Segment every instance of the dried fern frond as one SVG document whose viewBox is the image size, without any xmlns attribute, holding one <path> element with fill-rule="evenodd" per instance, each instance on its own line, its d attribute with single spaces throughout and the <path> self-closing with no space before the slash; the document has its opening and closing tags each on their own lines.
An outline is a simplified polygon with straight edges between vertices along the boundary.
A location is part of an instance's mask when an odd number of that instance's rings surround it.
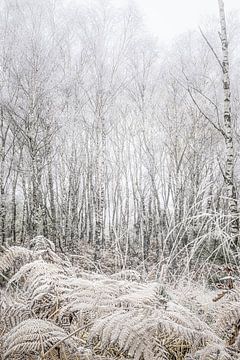
<svg viewBox="0 0 240 360">
<path fill-rule="evenodd" d="M 53 251 L 54 245 L 51 241 L 40 236 L 35 238 L 32 240 L 33 244 L 31 249 L 19 246 L 14 246 L 7 248 L 2 247 L 3 252 L 0 259 L 0 273 L 5 278 L 3 275 L 5 272 L 10 271 L 13 273 L 18 270 L 24 265 L 38 260 L 43 260 L 47 263 L 48 262 L 56 264 L 63 268 L 68 269 L 68 275 L 74 275 L 74 270 L 69 260 L 65 256 L 60 257 Z"/>
<path fill-rule="evenodd" d="M 138 271 L 134 270 L 126 269 L 128 270 L 123 270 L 112 275 L 111 274 L 111 278 L 118 280 L 123 280 L 136 281 L 140 281 L 142 278 L 141 274 Z"/>
<path fill-rule="evenodd" d="M 5 332 L 7 331 L 18 324 L 22 321 L 30 318 L 33 317 L 33 314 L 27 303 L 23 301 L 18 301 L 8 294 L 6 293 L 1 293 L 0 296 L 0 327 L 4 330 L 1 332 Z"/>
<path fill-rule="evenodd" d="M 30 242 L 29 248 L 32 250 L 37 251 L 45 250 L 49 249 L 55 252 L 55 244 L 50 240 L 41 235 L 34 237 Z"/>
<path fill-rule="evenodd" d="M 77 349 L 78 344 L 75 338 L 73 339 L 72 337 L 68 338 L 67 333 L 62 329 L 51 322 L 38 319 L 30 319 L 22 322 L 15 327 L 8 333 L 3 338 L 4 359 L 10 358 L 14 355 L 19 355 L 19 359 L 24 355 L 28 355 L 33 354 L 38 355 L 43 354 L 47 351 L 54 345 L 62 340 L 62 344 L 67 348 L 72 349 Z"/>
<path fill-rule="evenodd" d="M 1 254 L 0 263 L 0 273 L 3 273 L 10 270 L 18 269 L 24 264 L 32 260 L 33 258 L 33 252 L 23 247 L 17 246 L 13 246 L 8 248 L 3 248 L 3 254 Z"/>
<path fill-rule="evenodd" d="M 216 294 L 216 292 L 206 286 L 206 284 L 197 283 L 180 281 L 173 289 L 168 286 L 168 292 L 175 303 L 181 304 L 184 308 L 189 310 L 193 314 L 206 323 L 211 325 L 215 321 L 216 317 L 216 304 L 212 301 Z"/>
<path fill-rule="evenodd" d="M 233 349 L 225 347 L 225 345 L 223 344 L 211 344 L 197 351 L 192 355 L 187 355 L 184 360 L 238 360 L 239 356 Z"/>
<path fill-rule="evenodd" d="M 79 278 L 88 280 L 92 281 L 96 281 L 105 280 L 109 278 L 105 275 L 97 273 L 94 273 L 83 271 L 82 270 L 77 272 L 77 277 L 79 277 Z"/>
<path fill-rule="evenodd" d="M 141 288 L 124 295 L 118 297 L 117 303 L 123 307 L 146 307 L 146 306 L 154 308 L 162 307 L 165 303 L 166 304 L 169 298 L 168 294 L 166 292 L 165 287 L 161 285 L 158 283 L 151 283 Z"/>
<path fill-rule="evenodd" d="M 212 333 L 212 340 L 219 341 L 220 339 L 213 332 L 213 331 L 209 325 L 205 322 L 200 319 L 193 313 L 187 308 L 183 306 L 172 301 L 169 301 L 166 306 L 165 308 L 165 312 L 168 317 L 176 323 L 190 328 L 208 332 L 209 334 Z"/>
<path fill-rule="evenodd" d="M 54 264 L 67 268 L 73 272 L 71 273 L 75 275 L 74 269 L 71 263 L 68 259 L 67 257 L 62 254 L 60 256 L 53 251 L 49 248 L 47 249 L 39 250 L 35 252 L 35 258 L 38 259 L 42 259 L 46 262 L 54 263 Z"/>
<path fill-rule="evenodd" d="M 118 297 L 122 295 L 130 292 L 135 289 L 143 289 L 145 286 L 137 284 L 135 287 L 134 283 L 130 283 L 126 281 L 118 281 L 110 279 L 99 280 L 91 281 L 84 279 L 73 279 L 69 282 L 69 286 L 71 283 L 72 291 L 66 293 L 66 294 L 63 298 L 63 302 L 67 305 L 72 304 L 76 301 L 80 303 L 93 304 L 97 304 L 100 306 L 116 306 Z"/>
<path fill-rule="evenodd" d="M 160 359 L 162 355 L 161 353 L 163 348 L 167 350 L 169 355 L 174 355 L 178 359 L 182 358 L 186 352 L 194 346 L 202 346 L 208 342 L 218 339 L 209 331 L 202 331 L 196 328 L 187 327 L 173 321 L 169 315 L 163 310 L 148 311 L 144 310 L 133 310 L 131 311 L 120 311 L 101 319 L 97 320 L 90 331 L 90 339 L 99 338 L 103 347 L 114 345 L 118 346 L 121 350 L 125 351 L 136 360 L 138 360 L 142 357 L 145 359 Z"/>
<path fill-rule="evenodd" d="M 117 297 L 120 291 L 120 287 L 115 284 L 115 282 L 97 281 L 91 281 L 84 279 L 74 279 L 67 284 L 72 286 L 72 291 L 66 291 L 62 294 L 61 298 L 61 302 L 62 306 L 59 313 L 59 318 L 68 317 L 75 317 L 78 321 L 79 325 L 87 319 L 93 319 L 114 310 L 116 302 Z M 81 322 L 78 320 L 81 319 Z"/>
<path fill-rule="evenodd" d="M 225 340 L 229 345 L 233 345 L 234 344 L 236 339 L 239 335 L 240 329 L 240 303 L 235 301 L 233 302 L 225 301 L 227 302 L 223 302 L 222 306 L 218 309 L 218 313 L 216 317 L 216 322 L 214 325 L 214 327 L 221 338 Z"/>
<path fill-rule="evenodd" d="M 61 266 L 57 264 L 48 263 L 41 259 L 40 260 L 36 260 L 25 265 L 21 267 L 19 271 L 10 279 L 9 284 L 13 283 L 13 282 L 19 285 L 20 283 L 24 284 L 24 289 L 28 292 L 31 297 L 32 293 L 43 283 L 52 283 L 56 282 L 57 283 L 62 279 L 66 279 L 68 275 L 70 276 L 72 275 L 72 271 L 65 267 Z"/>
<path fill-rule="evenodd" d="M 115 311 L 117 307 L 121 306 L 121 301 L 118 299 L 124 294 L 128 294 L 132 291 L 145 289 L 145 285 L 138 285 L 140 284 L 126 281 L 119 281 L 105 278 L 102 280 L 97 280 L 91 281 L 84 279 L 73 279 L 68 282 L 68 287 L 71 283 L 72 291 L 67 291 L 62 295 L 60 299 L 62 306 L 59 312 L 59 321 L 63 318 L 74 318 L 79 325 L 90 319 L 92 320 L 107 314 L 107 313 Z"/>
<path fill-rule="evenodd" d="M 37 294 L 31 298 L 30 302 L 30 306 L 31 310 L 35 315 L 36 316 L 41 319 L 53 319 L 53 316 L 58 313 L 60 305 L 60 303 L 58 291 L 53 285 L 44 284 L 37 289 Z"/>
</svg>

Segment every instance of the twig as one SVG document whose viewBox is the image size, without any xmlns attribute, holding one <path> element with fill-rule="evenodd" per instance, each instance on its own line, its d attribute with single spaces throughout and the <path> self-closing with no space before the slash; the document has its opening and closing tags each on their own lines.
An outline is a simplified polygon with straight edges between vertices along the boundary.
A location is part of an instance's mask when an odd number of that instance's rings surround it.
<svg viewBox="0 0 240 360">
<path fill-rule="evenodd" d="M 63 342 L 73 336 L 77 333 L 83 330 L 93 324 L 93 321 L 90 322 L 83 326 L 79 328 L 73 332 L 68 335 L 64 338 L 60 340 L 56 343 L 48 350 L 43 354 L 43 357 L 45 357 L 53 350 Z"/>
<path fill-rule="evenodd" d="M 214 55 L 216 59 L 222 70 L 223 70 L 223 66 L 218 56 L 213 47 L 209 41 L 206 36 L 203 32 L 201 28 L 199 27 L 200 32 L 203 38 L 206 42 L 210 49 Z"/>
</svg>

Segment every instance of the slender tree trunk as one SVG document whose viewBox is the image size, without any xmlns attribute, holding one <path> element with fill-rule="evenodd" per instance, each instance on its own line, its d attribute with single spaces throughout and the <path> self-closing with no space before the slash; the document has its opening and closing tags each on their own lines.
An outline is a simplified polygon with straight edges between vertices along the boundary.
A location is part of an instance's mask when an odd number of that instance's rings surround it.
<svg viewBox="0 0 240 360">
<path fill-rule="evenodd" d="M 223 0 L 218 0 L 221 30 L 220 36 L 222 45 L 222 66 L 223 80 L 224 102 L 224 119 L 225 135 L 226 157 L 224 179 L 227 193 L 228 201 L 229 214 L 231 215 L 231 221 L 229 231 L 230 235 L 234 240 L 235 246 L 238 242 L 239 234 L 239 228 L 238 205 L 237 200 L 236 189 L 234 185 L 234 150 L 233 133 L 233 129 L 231 113 L 231 91 L 229 71 L 229 64 L 228 43 L 226 23 L 224 7 L 224 3 Z"/>
<path fill-rule="evenodd" d="M 5 232 L 6 206 L 6 196 L 4 187 L 4 183 L 5 163 L 5 142 L 6 138 L 4 132 L 4 130 L 3 113 L 1 108 L 1 114 L 0 127 L 1 125 L 0 131 L 1 135 L 0 144 L 0 239 L 1 237 L 0 243 L 4 245 L 6 236 Z"/>
<path fill-rule="evenodd" d="M 105 240 L 104 227 L 104 220 L 105 198 L 105 152 L 106 136 L 105 132 L 104 123 L 105 119 L 101 116 L 99 116 L 97 126 L 97 149 L 98 153 L 97 162 L 97 209 L 95 237 L 95 242 L 96 246 L 95 253 L 95 259 L 99 259 L 101 249 Z"/>
<path fill-rule="evenodd" d="M 53 178 L 51 166 L 49 163 L 48 168 L 48 179 L 49 191 L 50 203 L 51 219 L 50 232 L 51 236 L 50 237 L 55 243 L 57 246 L 56 232 L 57 234 L 56 223 L 56 211 L 55 198 L 53 180 Z"/>
<path fill-rule="evenodd" d="M 40 187 L 41 181 L 41 174 L 39 173 L 38 166 L 38 160 L 36 155 L 33 155 L 32 158 L 32 193 L 31 195 L 32 199 L 32 236 L 42 235 L 42 216 L 41 197 L 41 191 Z"/>
<path fill-rule="evenodd" d="M 11 233 L 13 244 L 16 244 L 17 240 L 17 233 L 16 229 L 17 217 L 17 211 L 16 192 L 17 186 L 20 170 L 20 166 L 22 159 L 22 154 L 23 148 L 20 149 L 18 164 L 17 170 L 14 174 L 13 176 L 12 189 L 12 199 L 11 203 L 12 210 L 11 229 Z"/>
<path fill-rule="evenodd" d="M 21 225 L 21 229 L 20 240 L 21 244 L 23 244 L 25 240 L 26 233 L 30 230 L 29 228 L 29 224 L 30 220 L 29 217 L 30 217 L 29 213 L 29 209 L 28 194 L 26 184 L 26 180 L 24 175 L 22 175 L 22 186 L 24 198 L 23 203 L 22 214 Z"/>
<path fill-rule="evenodd" d="M 17 212 L 16 195 L 16 194 L 17 176 L 16 175 L 12 185 L 12 214 L 11 229 L 11 233 L 13 244 L 16 244 L 16 228 Z"/>
</svg>

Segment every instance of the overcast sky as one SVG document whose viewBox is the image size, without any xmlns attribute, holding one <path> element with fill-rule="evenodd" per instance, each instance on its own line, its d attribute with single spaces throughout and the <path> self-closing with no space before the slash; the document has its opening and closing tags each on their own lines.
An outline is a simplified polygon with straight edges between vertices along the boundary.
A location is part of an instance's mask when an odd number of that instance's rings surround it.
<svg viewBox="0 0 240 360">
<path fill-rule="evenodd" d="M 171 39 L 176 35 L 181 33 L 189 29 L 197 28 L 207 16 L 215 15 L 218 16 L 218 4 L 217 0 L 129 0 L 114 0 L 113 3 L 124 4 L 124 3 L 133 1 L 140 9 L 144 17 L 145 23 L 147 26 L 148 30 L 158 37 L 160 41 L 167 41 Z M 240 0 L 225 0 L 225 6 L 226 12 L 230 12 L 234 10 L 240 11 Z"/>
</svg>

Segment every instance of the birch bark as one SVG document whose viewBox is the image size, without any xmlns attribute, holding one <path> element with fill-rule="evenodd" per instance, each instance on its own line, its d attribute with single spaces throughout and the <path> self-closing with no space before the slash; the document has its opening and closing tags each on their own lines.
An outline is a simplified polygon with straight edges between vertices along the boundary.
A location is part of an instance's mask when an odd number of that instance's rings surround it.
<svg viewBox="0 0 240 360">
<path fill-rule="evenodd" d="M 235 244 L 238 244 L 239 230 L 238 203 L 237 200 L 236 189 L 234 185 L 234 152 L 233 129 L 231 113 L 231 89 L 229 71 L 229 61 L 228 42 L 226 22 L 224 6 L 223 0 L 218 0 L 220 21 L 221 29 L 220 36 L 222 47 L 222 73 L 223 81 L 224 103 L 224 134 L 226 150 L 225 172 L 224 177 L 226 188 L 228 200 L 228 205 L 229 213 L 231 216 L 231 220 L 229 232 L 230 236 L 234 239 Z"/>
</svg>

